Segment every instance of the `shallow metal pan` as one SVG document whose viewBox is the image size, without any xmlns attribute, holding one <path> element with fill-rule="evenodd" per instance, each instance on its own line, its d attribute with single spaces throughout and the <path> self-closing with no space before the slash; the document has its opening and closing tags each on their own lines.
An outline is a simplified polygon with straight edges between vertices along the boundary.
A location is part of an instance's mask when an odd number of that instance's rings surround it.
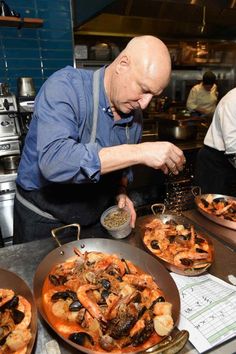
<svg viewBox="0 0 236 354">
<path fill-rule="evenodd" d="M 88 251 L 95 251 L 114 254 L 115 253 L 121 258 L 125 258 L 137 265 L 144 271 L 152 275 L 156 281 L 158 285 L 164 292 L 166 296 L 166 301 L 172 302 L 173 308 L 173 317 L 175 326 L 178 320 L 180 311 L 180 299 L 178 290 L 175 283 L 166 269 L 154 258 L 142 250 L 128 244 L 120 241 L 95 238 L 91 239 L 84 239 L 71 242 L 61 246 L 54 232 L 62 228 L 60 228 L 52 231 L 53 235 L 60 246 L 48 254 L 39 265 L 34 276 L 34 284 L 33 286 L 35 299 L 39 312 L 48 325 L 65 341 L 69 344 L 82 352 L 90 354 L 94 354 L 92 351 L 82 346 L 76 344 L 62 337 L 53 327 L 50 323 L 44 310 L 42 300 L 42 290 L 44 281 L 53 266 L 66 260 L 74 255 L 74 248 L 77 247 L 83 252 Z M 163 346 L 160 342 L 160 344 L 142 353 L 165 353 L 165 349 L 169 350 L 168 353 L 177 353 L 185 344 L 188 338 L 188 331 L 182 331 L 171 341 L 166 339 Z M 135 351 L 130 354 L 136 354 L 139 352 Z"/>
<path fill-rule="evenodd" d="M 195 226 L 195 230 L 203 235 L 206 240 L 210 246 L 212 251 L 212 255 L 213 259 L 212 262 L 201 268 L 193 268 L 189 267 L 189 268 L 184 270 L 179 268 L 173 264 L 166 261 L 159 257 L 155 254 L 151 252 L 149 248 L 145 245 L 144 238 L 145 233 L 146 225 L 154 219 L 156 218 L 160 219 L 164 223 L 165 223 L 171 220 L 175 221 L 178 224 L 187 226 L 191 224 L 185 217 L 179 214 L 173 214 L 165 213 L 165 205 L 161 203 L 156 204 L 152 204 L 151 209 L 154 215 L 150 215 L 138 218 L 137 224 L 143 244 L 146 250 L 155 257 L 169 270 L 176 273 L 181 275 L 192 276 L 199 275 L 203 273 L 210 267 L 213 262 L 214 258 L 214 247 L 210 239 L 207 234 L 202 232 L 199 227 Z M 160 213 L 156 213 L 155 209 L 156 207 L 161 208 Z"/>
<path fill-rule="evenodd" d="M 212 196 L 213 199 L 220 198 L 235 200 L 236 202 L 236 198 L 231 196 L 224 195 L 218 194 L 210 194 L 212 193 L 205 194 L 201 194 L 201 190 L 200 187 L 193 187 L 192 192 L 194 196 L 194 201 L 196 205 L 199 212 L 207 218 L 215 223 L 220 225 L 231 229 L 236 230 L 236 222 L 222 218 L 218 216 L 208 213 L 200 207 L 201 198 L 207 201 L 207 197 Z"/>
<path fill-rule="evenodd" d="M 10 271 L 0 268 L 0 288 L 12 289 L 18 295 L 20 295 L 24 297 L 28 300 L 31 305 L 32 318 L 31 319 L 30 328 L 32 337 L 27 347 L 27 351 L 26 354 L 28 354 L 32 353 L 37 332 L 37 310 L 36 305 L 34 301 L 33 295 L 30 289 L 26 283 L 16 274 Z"/>
</svg>

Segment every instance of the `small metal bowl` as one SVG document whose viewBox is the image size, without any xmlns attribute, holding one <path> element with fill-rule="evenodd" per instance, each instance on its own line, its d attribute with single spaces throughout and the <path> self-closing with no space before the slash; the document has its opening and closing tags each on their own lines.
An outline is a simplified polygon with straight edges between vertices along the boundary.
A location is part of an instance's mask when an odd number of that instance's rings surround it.
<svg viewBox="0 0 236 354">
<path fill-rule="evenodd" d="M 111 236 L 117 239 L 121 239 L 126 237 L 130 234 L 132 229 L 130 225 L 130 219 L 131 217 L 129 211 L 125 207 L 125 211 L 129 212 L 128 213 L 128 217 L 126 221 L 122 224 L 120 226 L 114 227 L 109 227 L 104 221 L 105 218 L 110 214 L 118 214 L 116 213 L 120 211 L 123 210 L 117 207 L 119 206 L 115 205 L 105 210 L 101 216 L 100 221 L 103 227 L 108 231 Z"/>
</svg>

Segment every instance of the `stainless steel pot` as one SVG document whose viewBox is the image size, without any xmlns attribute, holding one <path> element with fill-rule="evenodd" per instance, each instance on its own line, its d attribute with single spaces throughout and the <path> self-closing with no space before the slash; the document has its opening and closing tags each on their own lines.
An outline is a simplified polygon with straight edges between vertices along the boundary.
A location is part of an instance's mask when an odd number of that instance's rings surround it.
<svg viewBox="0 0 236 354">
<path fill-rule="evenodd" d="M 171 114 L 163 114 L 158 117 L 158 134 L 159 138 L 164 139 L 188 140 L 196 138 L 198 131 L 198 126 L 202 120 L 195 117 L 191 117 L 179 115 Z"/>
<path fill-rule="evenodd" d="M 11 155 L 9 156 L 5 156 L 1 158 L 1 162 L 3 166 L 5 172 L 15 172 L 17 169 L 19 164 L 20 158 L 20 156 L 18 155 Z"/>
<path fill-rule="evenodd" d="M 36 93 L 34 85 L 33 78 L 29 77 L 20 77 L 19 79 L 18 77 L 17 84 L 18 92 L 18 96 L 29 97 L 34 97 Z"/>
<path fill-rule="evenodd" d="M 158 136 L 161 138 L 167 139 L 186 140 L 196 139 L 197 133 L 197 126 L 168 126 L 162 122 L 161 121 L 158 127 Z"/>
</svg>

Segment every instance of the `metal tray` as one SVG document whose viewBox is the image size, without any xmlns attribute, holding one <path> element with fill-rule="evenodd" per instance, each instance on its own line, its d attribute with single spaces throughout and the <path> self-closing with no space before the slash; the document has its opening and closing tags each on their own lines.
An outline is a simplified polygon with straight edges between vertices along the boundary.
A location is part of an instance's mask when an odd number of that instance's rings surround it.
<svg viewBox="0 0 236 354">
<path fill-rule="evenodd" d="M 210 267 L 214 260 L 214 247 L 210 239 L 206 233 L 201 231 L 199 227 L 195 226 L 195 230 L 200 233 L 206 240 L 211 248 L 212 254 L 212 259 L 210 263 L 205 266 L 201 268 L 194 268 L 190 267 L 185 269 L 181 269 L 175 265 L 163 259 L 157 255 L 152 252 L 146 245 L 144 241 L 145 230 L 146 228 L 146 224 L 150 222 L 156 218 L 160 219 L 164 223 L 165 223 L 171 220 L 175 221 L 176 223 L 181 225 L 190 226 L 190 222 L 183 216 L 178 214 L 174 214 L 164 213 L 165 209 L 164 204 L 154 204 L 151 208 L 154 215 L 149 215 L 142 217 L 137 220 L 137 224 L 143 244 L 146 250 L 160 261 L 168 270 L 176 273 L 181 275 L 190 276 L 195 276 L 199 275 L 203 273 Z M 155 207 L 161 207 L 162 213 L 158 214 L 155 211 Z"/>
<path fill-rule="evenodd" d="M 47 323 L 62 339 L 75 348 L 84 353 L 91 354 L 95 353 L 89 349 L 76 344 L 70 341 L 58 333 L 48 319 L 43 307 L 42 296 L 42 290 L 45 279 L 54 265 L 65 261 L 72 256 L 74 256 L 74 248 L 77 247 L 83 252 L 88 251 L 95 251 L 107 253 L 116 253 L 120 258 L 124 258 L 129 260 L 140 267 L 145 272 L 152 275 L 156 281 L 158 285 L 163 291 L 166 296 L 166 301 L 171 302 L 173 306 L 172 312 L 175 326 L 178 320 L 180 311 L 180 299 L 178 290 L 174 281 L 163 265 L 154 258 L 144 251 L 121 241 L 93 238 L 95 239 L 84 239 L 71 242 L 63 245 L 52 251 L 42 260 L 37 269 L 34 278 L 34 295 L 38 309 L 43 318 Z M 148 349 L 147 351 L 142 351 L 142 353 L 156 353 L 155 350 Z M 174 344 L 171 352 L 176 353 L 178 348 Z M 132 354 L 137 354 L 134 347 Z M 184 332 L 185 342 L 187 338 Z M 182 347 L 184 344 L 182 340 Z"/>
<path fill-rule="evenodd" d="M 0 268 L 0 287 L 2 288 L 6 288 L 11 289 L 16 292 L 15 293 L 24 297 L 28 300 L 31 305 L 32 318 L 31 319 L 30 328 L 32 337 L 31 340 L 28 345 L 27 348 L 26 354 L 29 354 L 33 352 L 34 343 L 36 338 L 37 330 L 37 309 L 34 300 L 33 295 L 30 289 L 26 283 L 16 274 L 10 271 Z"/>
<path fill-rule="evenodd" d="M 195 195 L 195 199 L 194 200 L 199 212 L 207 218 L 215 223 L 220 225 L 231 229 L 236 230 L 236 222 L 225 219 L 215 215 L 209 213 L 202 209 L 200 206 L 201 199 L 207 200 L 207 197 L 212 196 L 213 199 L 217 198 L 221 198 L 235 200 L 236 202 L 236 198 L 231 196 L 224 195 L 218 194 L 200 194 L 196 196 L 196 194 L 194 194 L 196 190 L 197 189 L 193 189 L 193 194 Z"/>
</svg>

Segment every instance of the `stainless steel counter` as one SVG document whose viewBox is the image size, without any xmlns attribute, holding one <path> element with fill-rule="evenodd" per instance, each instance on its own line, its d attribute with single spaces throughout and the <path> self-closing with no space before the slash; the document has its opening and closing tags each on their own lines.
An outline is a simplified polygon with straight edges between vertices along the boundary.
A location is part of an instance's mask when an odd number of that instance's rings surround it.
<svg viewBox="0 0 236 354">
<path fill-rule="evenodd" d="M 52 250 L 56 247 L 55 241 L 51 238 L 36 241 L 19 245 L 14 245 L 0 249 L 0 267 L 7 269 L 16 273 L 25 280 L 32 290 L 32 288 L 34 275 L 37 267 L 44 257 Z M 217 239 L 211 234 L 210 238 L 211 238 L 215 248 L 216 259 L 209 272 L 214 275 L 219 277 L 229 283 L 228 276 L 230 274 L 234 274 L 236 277 L 236 261 L 235 252 L 230 248 L 225 246 L 225 244 Z M 38 333 L 34 353 L 39 354 L 46 354 L 45 344 L 52 339 L 56 339 L 59 344 L 62 354 L 73 354 L 78 352 L 63 342 L 45 323 L 40 317 L 38 323 Z M 102 229 L 100 225 L 99 225 L 81 230 L 81 238 L 110 238 L 106 232 Z M 217 354 L 231 354 L 235 352 L 236 344 L 236 339 L 219 346 L 210 352 L 212 353 Z M 143 249 L 142 244 L 138 231 L 138 230 L 134 230 L 130 236 L 123 241 Z M 193 354 L 198 353 L 189 342 L 181 352 L 183 354 Z M 188 212 L 188 217 L 192 216 L 191 212 Z M 68 242 L 72 241 L 70 238 Z"/>
</svg>

